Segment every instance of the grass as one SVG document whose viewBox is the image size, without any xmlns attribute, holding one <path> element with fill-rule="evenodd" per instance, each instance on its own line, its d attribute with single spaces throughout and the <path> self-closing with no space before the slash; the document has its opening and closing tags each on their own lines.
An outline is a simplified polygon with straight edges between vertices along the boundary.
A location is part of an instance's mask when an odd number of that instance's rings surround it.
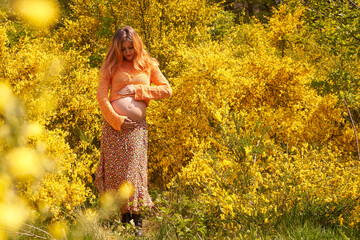
<svg viewBox="0 0 360 240">
<path fill-rule="evenodd" d="M 87 240 L 138 239 L 160 240 L 165 239 L 216 239 L 265 240 L 269 239 L 284 240 L 328 240 L 334 239 L 339 240 L 360 239 L 360 234 L 358 230 L 327 223 L 321 215 L 316 216 L 317 212 L 312 212 L 311 206 L 304 212 L 300 212 L 294 209 L 279 218 L 275 224 L 265 227 L 254 222 L 246 222 L 241 224 L 241 229 L 234 231 L 230 229 L 224 229 L 215 215 L 210 214 L 205 211 L 202 204 L 194 199 L 183 194 L 171 192 L 157 192 L 151 192 L 157 208 L 151 211 L 145 211 L 144 216 L 144 231 L 145 233 L 143 237 L 135 237 L 135 229 L 133 225 L 123 226 L 120 222 L 120 216 L 111 212 L 105 212 L 98 207 L 79 209 L 71 222 L 67 224 L 66 229 L 62 229 L 61 226 L 54 230 L 54 224 L 49 222 L 36 222 L 22 229 L 20 237 L 9 234 L 9 239 L 83 239 Z M 233 222 L 233 224 L 239 226 L 239 222 Z"/>
</svg>

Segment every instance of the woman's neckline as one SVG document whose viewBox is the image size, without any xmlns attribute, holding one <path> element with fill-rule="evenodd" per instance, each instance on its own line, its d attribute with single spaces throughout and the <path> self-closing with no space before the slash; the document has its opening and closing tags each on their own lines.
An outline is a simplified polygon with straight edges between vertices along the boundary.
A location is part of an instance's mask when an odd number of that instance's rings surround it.
<svg viewBox="0 0 360 240">
<path fill-rule="evenodd" d="M 123 65 L 134 66 L 134 62 L 132 61 L 123 60 L 121 65 Z"/>
</svg>

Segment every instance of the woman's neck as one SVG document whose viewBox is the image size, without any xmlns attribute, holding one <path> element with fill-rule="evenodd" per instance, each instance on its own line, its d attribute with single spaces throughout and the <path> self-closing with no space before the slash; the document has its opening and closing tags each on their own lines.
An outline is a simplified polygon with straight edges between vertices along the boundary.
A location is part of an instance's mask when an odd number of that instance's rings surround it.
<svg viewBox="0 0 360 240">
<path fill-rule="evenodd" d="M 134 66 L 134 62 L 132 61 L 123 60 L 121 64 L 121 66 L 126 67 L 133 67 Z"/>
<path fill-rule="evenodd" d="M 132 61 L 126 60 L 124 58 L 123 63 L 131 64 L 135 63 L 133 62 L 135 61 L 131 60 Z"/>
</svg>

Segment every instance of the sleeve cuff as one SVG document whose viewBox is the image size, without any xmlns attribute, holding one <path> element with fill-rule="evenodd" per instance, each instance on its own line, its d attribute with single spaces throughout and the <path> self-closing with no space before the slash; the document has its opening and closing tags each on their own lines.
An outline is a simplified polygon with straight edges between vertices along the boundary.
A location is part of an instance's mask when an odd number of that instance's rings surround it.
<svg viewBox="0 0 360 240">
<path fill-rule="evenodd" d="M 135 100 L 143 100 L 143 90 L 142 85 L 135 85 L 135 94 L 134 96 Z"/>
</svg>

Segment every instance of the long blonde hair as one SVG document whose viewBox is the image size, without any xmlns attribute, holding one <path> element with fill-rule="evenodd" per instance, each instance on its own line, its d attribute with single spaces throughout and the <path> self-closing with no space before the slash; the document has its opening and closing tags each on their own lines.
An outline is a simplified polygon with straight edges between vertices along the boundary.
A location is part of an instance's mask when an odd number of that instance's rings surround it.
<svg viewBox="0 0 360 240">
<path fill-rule="evenodd" d="M 101 76 L 107 78 L 111 78 L 115 72 L 116 68 L 121 64 L 124 58 L 123 57 L 121 49 L 122 43 L 126 40 L 131 41 L 133 45 L 135 51 L 134 66 L 136 70 L 143 71 L 150 71 L 153 67 L 159 65 L 156 59 L 152 58 L 144 48 L 141 39 L 133 28 L 127 26 L 117 30 L 111 40 L 111 43 L 106 56 L 103 62 L 102 66 L 100 70 Z"/>
</svg>

